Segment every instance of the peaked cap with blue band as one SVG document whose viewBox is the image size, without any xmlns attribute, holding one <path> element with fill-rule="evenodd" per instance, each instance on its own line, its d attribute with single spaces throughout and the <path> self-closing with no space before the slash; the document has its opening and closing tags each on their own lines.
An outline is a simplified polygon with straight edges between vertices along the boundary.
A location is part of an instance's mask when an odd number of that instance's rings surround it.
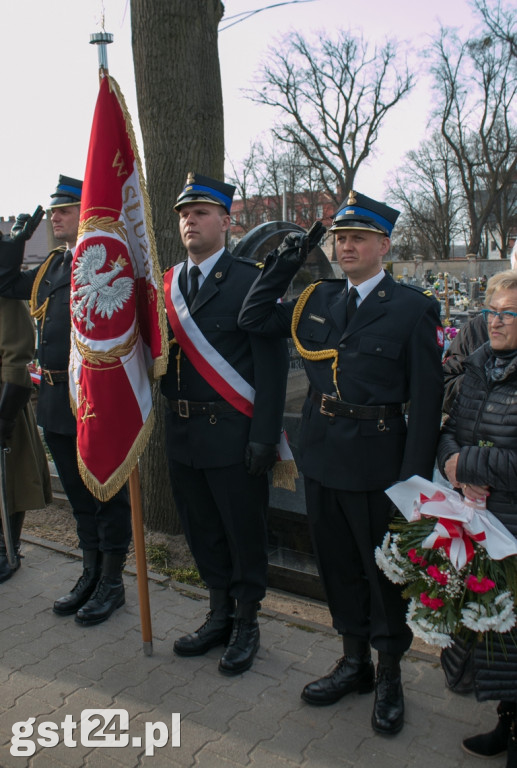
<svg viewBox="0 0 517 768">
<path fill-rule="evenodd" d="M 384 204 L 352 190 L 349 194 L 347 201 L 343 203 L 334 217 L 330 231 L 357 229 L 378 232 L 389 238 L 400 212 Z"/>
<path fill-rule="evenodd" d="M 197 202 L 202 202 L 220 205 L 229 213 L 231 208 L 233 197 L 236 187 L 211 178 L 190 172 L 188 175 L 184 188 L 177 199 L 174 209 L 178 212 L 182 205 Z"/>
<path fill-rule="evenodd" d="M 80 204 L 82 191 L 83 182 L 74 178 L 60 175 L 56 190 L 51 196 L 51 200 L 48 207 L 51 208 L 61 207 Z"/>
</svg>

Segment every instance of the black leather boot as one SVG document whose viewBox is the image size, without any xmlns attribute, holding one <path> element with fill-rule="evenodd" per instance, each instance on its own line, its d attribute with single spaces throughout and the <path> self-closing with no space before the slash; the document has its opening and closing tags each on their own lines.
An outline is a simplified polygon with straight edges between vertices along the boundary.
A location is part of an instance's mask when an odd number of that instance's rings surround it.
<svg viewBox="0 0 517 768">
<path fill-rule="evenodd" d="M 96 587 L 100 577 L 102 554 L 97 550 L 83 550 L 83 570 L 82 574 L 71 591 L 66 595 L 54 602 L 53 610 L 56 614 L 65 616 L 76 613 L 89 599 Z"/>
<path fill-rule="evenodd" d="M 360 638 L 343 638 L 344 657 L 340 658 L 332 671 L 321 678 L 306 685 L 301 694 L 301 698 L 308 703 L 321 706 L 330 705 L 338 701 L 346 695 L 353 692 L 357 692 L 361 694 L 373 692 L 375 673 L 369 644 Z"/>
<path fill-rule="evenodd" d="M 515 719 L 516 709 L 516 702 L 502 701 L 497 705 L 498 722 L 494 730 L 490 732 L 476 735 L 468 738 L 463 741 L 462 746 L 465 752 L 473 756 L 490 758 L 504 754 L 507 750 L 510 733 Z"/>
<path fill-rule="evenodd" d="M 96 625 L 108 619 L 114 611 L 125 603 L 125 592 L 122 577 L 126 554 L 105 551 L 102 555 L 102 569 L 100 578 L 90 598 L 76 613 L 75 621 L 84 626 Z"/>
<path fill-rule="evenodd" d="M 373 729 L 380 734 L 389 735 L 394 735 L 402 729 L 404 722 L 404 700 L 401 680 L 400 655 L 391 655 L 379 651 L 379 660 L 375 685 L 375 702 L 371 720 Z"/>
<path fill-rule="evenodd" d="M 10 526 L 13 545 L 15 552 L 15 563 L 14 568 L 10 566 L 7 556 L 7 552 L 3 532 L 0 531 L 0 583 L 7 581 L 20 566 L 21 557 L 20 553 L 20 540 L 21 532 L 26 512 L 22 511 L 10 515 Z"/>
<path fill-rule="evenodd" d="M 210 590 L 209 611 L 206 616 L 205 622 L 193 633 L 180 637 L 174 642 L 173 649 L 176 654 L 182 656 L 192 656 L 203 655 L 210 649 L 217 646 L 227 644 L 231 634 L 235 609 L 235 600 L 229 596 L 226 590 Z"/>
<path fill-rule="evenodd" d="M 245 671 L 251 667 L 254 657 L 260 647 L 260 634 L 257 616 L 257 611 L 259 606 L 256 602 L 248 603 L 242 603 L 238 601 L 231 636 L 225 652 L 219 662 L 219 672 L 230 675 L 238 674 Z"/>
</svg>

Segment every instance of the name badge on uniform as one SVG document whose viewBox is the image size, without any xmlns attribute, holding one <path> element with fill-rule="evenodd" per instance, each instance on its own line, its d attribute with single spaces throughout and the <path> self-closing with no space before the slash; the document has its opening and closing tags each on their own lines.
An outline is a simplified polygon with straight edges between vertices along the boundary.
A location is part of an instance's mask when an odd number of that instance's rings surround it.
<svg viewBox="0 0 517 768">
<path fill-rule="evenodd" d="M 309 320 L 312 320 L 321 324 L 324 324 L 325 322 L 325 318 L 323 317 L 318 316 L 312 313 L 310 313 L 309 316 Z"/>
</svg>

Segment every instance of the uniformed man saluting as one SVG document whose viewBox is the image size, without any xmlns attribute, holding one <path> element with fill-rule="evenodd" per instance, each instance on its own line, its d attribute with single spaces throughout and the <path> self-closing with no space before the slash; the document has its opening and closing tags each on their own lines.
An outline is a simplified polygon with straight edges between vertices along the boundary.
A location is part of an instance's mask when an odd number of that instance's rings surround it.
<svg viewBox="0 0 517 768">
<path fill-rule="evenodd" d="M 38 324 L 38 359 L 43 370 L 37 408 L 37 422 L 43 429 L 45 441 L 51 453 L 62 484 L 72 506 L 76 521 L 80 547 L 83 551 L 83 572 L 73 589 L 54 603 L 53 610 L 58 615 L 75 615 L 75 621 L 83 625 L 95 625 L 107 619 L 125 600 L 122 571 L 131 537 L 131 512 L 128 493 L 125 486 L 107 502 L 99 502 L 84 485 L 78 468 L 76 445 L 76 420 L 71 410 L 68 381 L 68 369 L 71 330 L 70 301 L 72 259 L 78 235 L 82 181 L 61 175 L 56 190 L 50 197 L 51 221 L 55 238 L 64 244 L 51 252 L 41 266 L 27 271 L 20 271 L 23 253 L 9 259 L 0 258 L 0 294 L 9 298 L 30 299 L 31 312 Z M 15 226 L 25 226 L 23 213 Z"/>
<path fill-rule="evenodd" d="M 404 707 L 399 660 L 413 639 L 405 620 L 406 606 L 399 589 L 380 572 L 374 560 L 375 548 L 381 544 L 390 520 L 391 504 L 384 492 L 391 484 L 415 474 L 431 479 L 441 415 L 442 389 L 441 355 L 443 344 L 439 303 L 415 287 L 397 284 L 381 265 L 390 248 L 390 237 L 398 211 L 353 191 L 333 219 L 336 255 L 347 279 L 327 280 L 309 286 L 297 302 L 277 303 L 306 257 L 307 237 L 291 234 L 267 259 L 266 266 L 247 297 L 238 321 L 242 328 L 262 334 L 292 336 L 303 358 L 310 385 L 302 413 L 300 442 L 301 468 L 304 474 L 308 517 L 320 575 L 325 588 L 334 626 L 343 638 L 344 655 L 330 674 L 305 686 L 301 697 L 310 704 L 330 705 L 350 693 L 376 691 L 371 726 L 380 733 L 395 734 L 402 728 Z M 377 677 L 371 657 L 371 646 L 378 651 Z M 410 402 L 409 419 L 405 418 L 405 404 Z"/>
</svg>

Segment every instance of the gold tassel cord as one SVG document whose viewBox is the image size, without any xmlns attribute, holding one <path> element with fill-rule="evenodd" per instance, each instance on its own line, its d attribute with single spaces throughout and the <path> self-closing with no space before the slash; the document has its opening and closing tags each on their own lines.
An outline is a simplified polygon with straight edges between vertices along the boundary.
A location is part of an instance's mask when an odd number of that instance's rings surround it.
<svg viewBox="0 0 517 768">
<path fill-rule="evenodd" d="M 339 352 L 335 349 L 319 350 L 306 350 L 301 344 L 297 335 L 297 328 L 303 311 L 310 297 L 315 289 L 321 282 L 321 281 L 308 285 L 298 299 L 293 311 L 291 330 L 293 341 L 297 350 L 302 358 L 314 361 L 319 361 L 329 359 L 333 359 L 332 367 L 333 377 L 333 381 L 338 398 L 341 399 L 341 395 L 339 389 L 337 381 L 337 372 Z"/>
<path fill-rule="evenodd" d="M 40 322 L 42 327 L 45 321 L 49 300 L 48 296 L 40 306 L 37 305 L 37 297 L 41 282 L 51 263 L 56 256 L 64 253 L 66 249 L 62 246 L 51 252 L 45 261 L 41 266 L 36 275 L 32 288 L 30 300 L 30 308 L 31 316 L 35 318 L 36 321 Z"/>
</svg>

